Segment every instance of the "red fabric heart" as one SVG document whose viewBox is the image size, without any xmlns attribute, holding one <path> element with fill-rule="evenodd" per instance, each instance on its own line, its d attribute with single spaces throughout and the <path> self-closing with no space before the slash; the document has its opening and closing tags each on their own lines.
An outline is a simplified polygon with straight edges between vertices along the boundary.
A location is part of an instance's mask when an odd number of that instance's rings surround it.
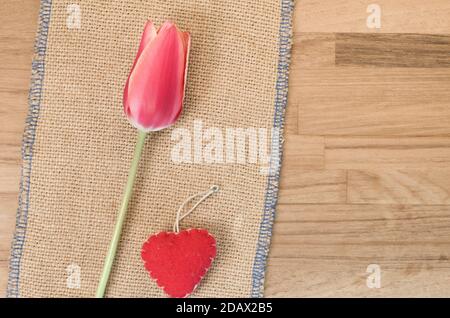
<svg viewBox="0 0 450 318">
<path fill-rule="evenodd" d="M 144 243 L 141 254 L 146 269 L 150 275 L 165 292 L 171 297 L 180 298 L 186 297 L 192 293 L 206 273 L 216 255 L 216 242 L 214 238 L 207 230 L 201 229 L 190 229 L 181 231 L 179 233 L 171 232 L 163 232 L 150 236 L 148 240 Z"/>
</svg>

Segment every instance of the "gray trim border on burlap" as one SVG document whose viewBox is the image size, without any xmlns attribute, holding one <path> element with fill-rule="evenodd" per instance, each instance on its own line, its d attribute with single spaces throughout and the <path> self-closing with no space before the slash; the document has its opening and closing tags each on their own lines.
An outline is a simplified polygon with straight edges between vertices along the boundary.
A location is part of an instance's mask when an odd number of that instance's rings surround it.
<svg viewBox="0 0 450 318">
<path fill-rule="evenodd" d="M 281 16 L 279 46 L 279 59 L 277 71 L 275 110 L 273 127 L 275 132 L 272 139 L 272 156 L 269 169 L 269 174 L 262 220 L 258 239 L 255 259 L 253 269 L 251 298 L 263 297 L 266 266 L 272 233 L 272 229 L 277 205 L 281 165 L 283 145 L 283 133 L 285 112 L 287 105 L 289 68 L 290 64 L 290 55 L 292 43 L 292 17 L 294 6 L 294 0 L 281 0 Z"/>
<path fill-rule="evenodd" d="M 45 72 L 45 58 L 47 46 L 47 41 L 51 12 L 52 0 L 41 0 L 40 4 L 39 25 L 34 48 L 34 56 L 32 64 L 31 83 L 29 93 L 29 108 L 24 131 L 22 146 L 22 168 L 19 192 L 18 207 L 16 218 L 16 227 L 11 249 L 8 284 L 6 293 L 7 297 L 15 298 L 19 297 L 20 266 L 25 239 L 27 226 L 30 188 L 30 182 L 32 167 L 33 147 L 41 103 L 42 90 Z"/>
<path fill-rule="evenodd" d="M 16 228 L 11 249 L 8 284 L 6 296 L 14 298 L 19 297 L 20 267 L 27 226 L 31 175 L 32 167 L 33 149 L 40 108 L 45 70 L 45 59 L 52 4 L 52 0 L 41 0 L 38 31 L 35 43 L 35 54 L 32 64 L 32 71 L 29 95 L 29 108 L 24 131 L 22 147 L 22 168 L 16 222 Z M 279 57 L 277 73 L 274 125 L 274 129 L 279 132 L 273 135 L 272 145 L 275 145 L 278 156 L 271 159 L 265 202 L 253 269 L 251 297 L 263 297 L 265 271 L 277 201 L 281 165 L 284 118 L 285 111 L 287 104 L 288 78 L 292 31 L 292 14 L 294 6 L 294 0 L 281 0 L 281 12 L 280 34 L 279 45 Z"/>
</svg>

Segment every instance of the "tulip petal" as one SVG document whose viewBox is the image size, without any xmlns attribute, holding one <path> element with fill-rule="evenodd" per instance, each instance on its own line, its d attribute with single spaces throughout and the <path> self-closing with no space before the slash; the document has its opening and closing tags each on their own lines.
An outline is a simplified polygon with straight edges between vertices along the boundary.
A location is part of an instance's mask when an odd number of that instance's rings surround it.
<svg viewBox="0 0 450 318">
<path fill-rule="evenodd" d="M 128 90 L 127 94 L 126 103 L 127 114 L 129 114 L 140 128 L 144 128 L 146 131 L 163 129 L 171 125 L 178 117 L 181 112 L 184 94 L 187 45 L 174 24 L 166 21 L 161 27 L 156 38 L 145 47 L 138 60 L 134 69 L 129 78 Z"/>
<path fill-rule="evenodd" d="M 160 27 L 158 30 L 158 35 L 161 32 L 165 32 L 169 29 L 174 28 L 176 29 L 176 25 L 173 23 L 169 21 L 165 21 Z"/>
<path fill-rule="evenodd" d="M 182 38 L 186 53 L 188 50 L 190 46 L 191 39 L 190 34 L 189 32 L 179 32 L 181 37 Z"/>
<path fill-rule="evenodd" d="M 146 23 L 141 39 L 139 48 L 131 70 L 130 74 L 132 73 L 139 58 L 146 46 L 148 45 L 156 38 L 157 34 L 156 28 L 154 24 L 150 19 Z M 125 86 L 123 98 L 124 102 L 123 104 L 124 106 L 124 112 L 128 115 L 130 115 L 129 110 L 125 101 L 128 97 L 128 93 L 129 77 L 126 82 Z"/>
<path fill-rule="evenodd" d="M 185 68 L 184 87 L 184 93 L 186 90 L 187 78 L 188 72 L 189 56 L 191 44 L 191 40 L 190 33 L 188 32 L 180 32 L 183 40 L 185 53 Z"/>
<path fill-rule="evenodd" d="M 144 31 L 141 40 L 139 48 L 136 59 L 137 60 L 147 45 L 156 38 L 157 34 L 157 32 L 156 28 L 151 20 L 148 20 L 144 28 Z"/>
</svg>

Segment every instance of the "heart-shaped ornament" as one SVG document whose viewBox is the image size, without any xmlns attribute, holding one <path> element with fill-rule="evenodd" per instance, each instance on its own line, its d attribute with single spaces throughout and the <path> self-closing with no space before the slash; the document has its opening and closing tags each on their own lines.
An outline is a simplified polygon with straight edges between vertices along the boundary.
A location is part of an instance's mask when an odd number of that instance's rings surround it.
<svg viewBox="0 0 450 318">
<path fill-rule="evenodd" d="M 155 235 L 150 236 L 148 240 L 143 244 L 141 255 L 143 261 L 146 269 L 159 286 L 170 296 L 176 298 L 183 298 L 189 296 L 195 289 L 210 267 L 216 255 L 216 241 L 212 235 L 206 230 L 202 229 L 190 229 L 177 232 L 161 232 Z"/>
</svg>

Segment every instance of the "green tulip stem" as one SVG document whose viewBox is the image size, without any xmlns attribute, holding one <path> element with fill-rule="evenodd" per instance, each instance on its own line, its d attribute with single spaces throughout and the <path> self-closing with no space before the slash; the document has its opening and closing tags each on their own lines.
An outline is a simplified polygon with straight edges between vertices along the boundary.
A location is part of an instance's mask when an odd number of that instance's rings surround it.
<svg viewBox="0 0 450 318">
<path fill-rule="evenodd" d="M 137 141 L 135 148 L 134 155 L 129 172 L 127 181 L 122 201 L 118 215 L 108 253 L 105 259 L 104 267 L 102 273 L 98 286 L 96 294 L 96 298 L 103 298 L 105 294 L 106 289 L 117 250 L 119 244 L 123 226 L 126 216 L 129 202 L 132 195 L 133 187 L 136 177 L 139 163 L 143 150 L 147 133 L 139 131 Z"/>
</svg>

